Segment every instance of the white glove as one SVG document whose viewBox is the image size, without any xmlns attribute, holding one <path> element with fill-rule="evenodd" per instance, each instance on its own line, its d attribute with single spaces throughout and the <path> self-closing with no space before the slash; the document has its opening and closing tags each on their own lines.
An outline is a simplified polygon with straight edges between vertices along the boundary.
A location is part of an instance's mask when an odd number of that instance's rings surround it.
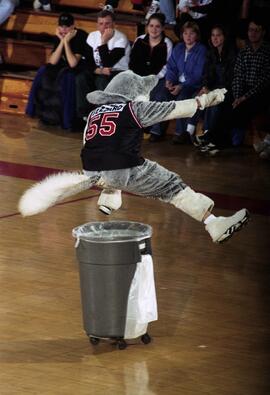
<svg viewBox="0 0 270 395">
<path fill-rule="evenodd" d="M 224 88 L 220 89 L 216 89 L 206 94 L 202 94 L 201 96 L 197 96 L 196 99 L 200 104 L 199 109 L 203 110 L 204 109 L 207 107 L 213 106 L 218 104 L 224 101 L 225 95 L 225 93 L 228 91 Z"/>
</svg>

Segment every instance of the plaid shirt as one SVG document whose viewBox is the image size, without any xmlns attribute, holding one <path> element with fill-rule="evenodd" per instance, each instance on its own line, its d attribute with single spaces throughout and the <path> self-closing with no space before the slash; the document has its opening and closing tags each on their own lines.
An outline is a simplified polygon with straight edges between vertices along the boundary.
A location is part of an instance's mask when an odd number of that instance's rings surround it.
<svg viewBox="0 0 270 395">
<path fill-rule="evenodd" d="M 264 41 L 261 45 L 255 52 L 249 44 L 240 51 L 236 60 L 232 85 L 233 94 L 235 99 L 245 95 L 246 98 L 259 94 L 262 91 L 270 84 L 270 45 Z"/>
</svg>

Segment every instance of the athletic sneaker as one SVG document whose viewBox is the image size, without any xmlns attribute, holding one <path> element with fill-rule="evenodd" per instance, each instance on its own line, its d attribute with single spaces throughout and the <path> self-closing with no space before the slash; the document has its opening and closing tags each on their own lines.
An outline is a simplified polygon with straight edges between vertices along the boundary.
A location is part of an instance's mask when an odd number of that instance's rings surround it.
<svg viewBox="0 0 270 395">
<path fill-rule="evenodd" d="M 241 229 L 245 225 L 246 225 L 249 219 L 249 213 L 247 209 L 242 209 L 233 215 L 229 217 L 217 217 L 207 224 L 204 228 L 208 231 L 214 243 L 221 243 L 229 239 L 233 234 Z"/>
<path fill-rule="evenodd" d="M 270 159 L 270 145 L 268 144 L 266 148 L 260 152 L 259 157 L 262 159 L 268 159 L 266 160 Z"/>
<path fill-rule="evenodd" d="M 45 11 L 51 11 L 51 5 L 50 3 L 46 4 L 42 4 L 39 0 L 34 0 L 33 4 L 33 8 L 36 10 L 41 9 L 41 8 Z"/>
<path fill-rule="evenodd" d="M 207 145 L 207 143 L 205 139 L 204 135 L 194 135 L 192 141 L 194 146 L 195 145 L 197 147 L 201 147 Z"/>
<path fill-rule="evenodd" d="M 114 13 L 114 9 L 112 5 L 106 5 L 101 9 L 104 11 L 108 11 Z"/>
<path fill-rule="evenodd" d="M 43 10 L 46 11 L 51 11 L 51 4 L 50 3 L 42 5 Z"/>
<path fill-rule="evenodd" d="M 150 7 L 145 17 L 145 20 L 148 21 L 148 20 L 152 14 L 156 13 L 160 11 L 160 5 L 159 1 L 155 0 L 153 0 L 151 3 Z"/>
<path fill-rule="evenodd" d="M 254 150 L 258 153 L 262 152 L 263 151 L 268 147 L 269 147 L 269 143 L 266 143 L 265 141 L 261 141 L 257 143 L 255 143 L 253 144 Z"/>
<path fill-rule="evenodd" d="M 215 156 L 220 151 L 217 147 L 217 146 L 212 143 L 208 143 L 208 144 L 200 146 L 199 149 L 201 153 L 211 156 Z"/>
<path fill-rule="evenodd" d="M 33 4 L 33 8 L 36 10 L 40 9 L 41 7 L 42 9 L 42 5 L 40 1 L 38 0 L 34 0 Z"/>
</svg>

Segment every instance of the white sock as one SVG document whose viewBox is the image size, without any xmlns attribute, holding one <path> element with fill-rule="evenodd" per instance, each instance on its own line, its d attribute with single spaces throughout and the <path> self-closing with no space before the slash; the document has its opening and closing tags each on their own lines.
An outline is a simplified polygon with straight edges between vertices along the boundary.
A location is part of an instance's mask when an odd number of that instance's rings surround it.
<svg viewBox="0 0 270 395">
<path fill-rule="evenodd" d="M 195 125 L 189 124 L 187 124 L 187 130 L 186 131 L 191 135 L 193 135 L 195 131 Z"/>
<path fill-rule="evenodd" d="M 216 216 L 212 214 L 211 214 L 204 220 L 204 224 L 206 225 L 216 218 Z"/>
</svg>

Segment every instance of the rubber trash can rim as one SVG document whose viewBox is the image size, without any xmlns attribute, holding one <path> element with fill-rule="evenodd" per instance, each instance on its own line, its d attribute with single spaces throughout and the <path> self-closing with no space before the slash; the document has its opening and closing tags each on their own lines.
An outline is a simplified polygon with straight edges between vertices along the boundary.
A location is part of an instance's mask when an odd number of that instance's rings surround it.
<svg viewBox="0 0 270 395">
<path fill-rule="evenodd" d="M 137 242 L 152 237 L 152 226 L 138 222 L 130 221 L 95 221 L 93 222 L 86 223 L 77 227 L 72 230 L 72 236 L 78 240 L 80 239 L 88 242 L 99 243 L 112 243 L 136 241 Z"/>
</svg>

